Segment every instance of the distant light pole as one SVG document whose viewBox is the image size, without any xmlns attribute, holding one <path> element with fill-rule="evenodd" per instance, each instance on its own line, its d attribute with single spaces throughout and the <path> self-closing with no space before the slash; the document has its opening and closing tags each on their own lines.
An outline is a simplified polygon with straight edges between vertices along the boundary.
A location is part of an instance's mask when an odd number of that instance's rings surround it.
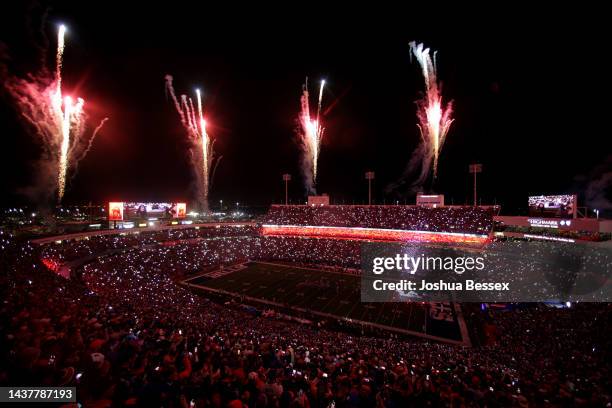
<svg viewBox="0 0 612 408">
<path fill-rule="evenodd" d="M 372 181 L 375 177 L 375 173 L 373 171 L 369 171 L 365 173 L 365 177 L 368 181 L 368 205 L 371 205 L 372 203 L 372 196 L 371 185 Z"/>
<path fill-rule="evenodd" d="M 288 183 L 291 179 L 291 175 L 289 174 L 283 174 L 283 180 L 285 184 L 285 205 L 288 205 Z"/>
<path fill-rule="evenodd" d="M 475 164 L 469 164 L 469 172 L 473 174 L 474 174 L 473 191 L 473 206 L 476 207 L 477 205 L 477 174 L 482 172 L 482 164 L 473 163 Z"/>
<path fill-rule="evenodd" d="M 223 211 L 223 201 L 221 198 L 220 203 L 220 211 Z"/>
</svg>

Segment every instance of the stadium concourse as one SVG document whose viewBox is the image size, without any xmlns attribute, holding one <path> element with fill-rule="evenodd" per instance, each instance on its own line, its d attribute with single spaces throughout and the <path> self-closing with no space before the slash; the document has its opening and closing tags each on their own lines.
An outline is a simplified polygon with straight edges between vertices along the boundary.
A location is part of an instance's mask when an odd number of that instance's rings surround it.
<svg viewBox="0 0 612 408">
<path fill-rule="evenodd" d="M 462 304 L 473 347 L 403 336 L 344 321 L 307 321 L 268 311 L 262 312 L 233 301 L 216 301 L 179 283 L 187 278 L 256 260 L 302 266 L 337 275 L 358 273 L 359 247 L 357 239 L 326 237 L 265 234 L 265 225 L 405 230 L 419 232 L 415 239 L 434 236 L 488 236 L 492 226 L 492 213 L 475 208 L 423 209 L 394 206 L 309 208 L 309 206 L 272 207 L 260 225 L 221 225 L 76 235 L 31 243 L 4 233 L 0 234 L 3 302 L 0 314 L 2 349 L 0 376 L 1 384 L 77 386 L 79 400 L 87 406 L 339 407 L 502 406 L 607 406 L 611 403 L 610 348 L 609 324 L 612 311 L 608 304 L 579 304 L 565 310 L 532 304 L 505 310 L 482 310 L 479 305 Z M 68 278 L 59 276 L 68 269 Z"/>
</svg>

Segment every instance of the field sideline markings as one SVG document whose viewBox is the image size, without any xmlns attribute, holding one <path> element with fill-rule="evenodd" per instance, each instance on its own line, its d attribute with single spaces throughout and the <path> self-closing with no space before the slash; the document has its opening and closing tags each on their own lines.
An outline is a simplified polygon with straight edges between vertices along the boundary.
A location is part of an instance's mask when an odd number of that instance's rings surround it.
<svg viewBox="0 0 612 408">
<path fill-rule="evenodd" d="M 181 281 L 186 283 L 195 279 L 203 277 L 209 277 L 209 274 L 220 270 L 220 268 L 218 268 L 207 272 L 198 274 L 194 276 L 191 276 Z M 245 269 L 249 266 L 246 265 L 251 261 L 247 261 L 247 262 L 230 265 L 230 267 L 244 266 L 242 267 L 244 268 L 236 269 L 232 270 L 226 274 L 225 274 L 220 277 L 231 275 L 232 273 L 240 271 Z M 217 278 L 212 278 L 215 279 Z"/>
<path fill-rule="evenodd" d="M 358 279 L 361 276 L 359 275 L 349 273 L 327 270 L 323 268 L 318 269 L 314 267 L 295 266 L 286 264 L 270 262 L 266 261 L 252 261 L 252 263 L 258 264 L 262 264 L 283 267 L 289 269 L 300 269 L 319 272 L 331 273 L 346 276 L 351 276 Z"/>
<path fill-rule="evenodd" d="M 322 317 L 331 318 L 342 321 L 347 321 L 375 328 L 380 328 L 385 330 L 397 332 L 413 336 L 441 342 L 457 345 L 469 346 L 462 337 L 463 341 L 450 339 L 405 329 L 393 327 L 376 323 L 349 318 L 308 309 L 284 305 L 279 303 L 253 297 L 234 292 L 230 292 L 225 290 L 217 289 L 195 284 L 189 284 L 182 281 L 181 284 L 191 288 L 195 287 L 210 292 L 223 294 L 231 297 L 240 298 L 251 301 L 283 308 L 305 313 L 309 313 Z"/>
<path fill-rule="evenodd" d="M 220 293 L 232 297 L 238 297 L 256 302 L 289 309 L 294 311 L 311 313 L 315 315 L 358 323 L 363 325 L 385 329 L 428 339 L 467 346 L 471 346 L 468 330 L 461 310 L 458 304 L 453 303 L 461 337 L 461 341 L 444 338 L 410 330 L 352 318 L 348 317 L 361 302 L 352 302 L 351 310 L 345 316 L 322 312 L 317 311 L 295 306 L 289 306 L 262 298 L 250 296 L 237 292 L 232 292 L 222 289 L 218 289 L 191 283 L 188 282 L 207 274 L 204 274 L 185 280 L 179 283 L 188 287 L 194 287 L 215 293 Z M 250 266 L 246 264 L 259 265 L 267 265 L 279 267 L 286 269 L 299 269 L 322 273 L 332 273 L 338 275 L 359 277 L 353 274 L 329 271 L 322 269 L 316 269 L 312 267 L 295 266 L 280 263 L 253 261 L 249 261 L 241 264 L 246 267 L 233 272 L 245 271 Z M 413 312 L 411 307 L 407 326 L 410 327 L 410 322 Z M 282 273 L 282 271 L 275 271 L 272 273 Z M 288 294 L 283 294 L 282 298 L 290 295 Z M 333 300 L 330 299 L 326 306 Z M 258 279 L 256 284 L 262 281 Z M 427 319 L 427 313 L 425 313 L 425 319 Z M 392 322 L 396 319 L 394 315 Z"/>
</svg>

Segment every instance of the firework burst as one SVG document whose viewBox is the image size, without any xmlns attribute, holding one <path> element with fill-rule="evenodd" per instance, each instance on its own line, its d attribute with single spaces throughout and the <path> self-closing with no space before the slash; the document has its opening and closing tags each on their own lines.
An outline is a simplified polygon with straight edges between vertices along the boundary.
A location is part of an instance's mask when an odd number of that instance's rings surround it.
<svg viewBox="0 0 612 408">
<path fill-rule="evenodd" d="M 316 119 L 311 118 L 309 99 L 308 82 L 306 78 L 301 98 L 301 110 L 299 120 L 301 129 L 299 133 L 302 150 L 302 171 L 304 175 L 306 186 L 309 193 L 316 193 L 316 182 L 318 171 L 318 160 L 320 152 L 321 141 L 323 137 L 325 128 L 321 125 L 320 117 L 323 93 L 326 80 L 322 80 L 319 90 Z"/>
<path fill-rule="evenodd" d="M 206 131 L 206 121 L 204 118 L 202 104 L 202 98 L 200 90 L 196 88 L 196 106 L 194 106 L 193 100 L 186 95 L 182 95 L 178 98 L 173 87 L 173 77 L 170 75 L 166 75 L 166 90 L 172 99 L 181 120 L 181 123 L 185 129 L 189 137 L 192 163 L 195 171 L 197 182 L 197 193 L 201 208 L 206 214 L 209 210 L 208 198 L 211 172 L 211 168 L 214 158 L 213 146 L 214 142 Z"/>
<path fill-rule="evenodd" d="M 426 171 L 421 173 L 426 177 L 429 167 L 429 163 L 433 160 L 433 175 L 434 181 L 437 177 L 438 163 L 440 151 L 443 145 L 449 129 L 453 121 L 451 117 L 452 111 L 452 103 L 443 104 L 440 86 L 437 78 L 436 51 L 433 52 L 433 59 L 430 53 L 430 48 L 424 48 L 423 44 L 419 44 L 411 41 L 410 46 L 411 57 L 413 54 L 421 68 L 425 84 L 425 93 L 422 99 L 417 101 L 417 115 L 419 122 L 419 128 L 424 146 L 420 151 L 425 155 L 424 160 Z"/>
<path fill-rule="evenodd" d="M 107 118 L 103 120 L 88 140 L 84 137 L 85 123 L 86 118 L 83 99 L 64 95 L 62 89 L 62 70 L 66 28 L 62 24 L 58 30 L 55 73 L 50 73 L 44 66 L 38 74 L 30 74 L 25 78 L 8 77 L 5 82 L 5 86 L 15 100 L 21 114 L 33 127 L 42 141 L 43 153 L 39 174 L 41 182 L 35 189 L 46 197 L 51 196 L 52 192 L 56 190 L 58 203 L 62 201 L 66 188 L 68 170 L 76 170 L 79 161 L 83 159 L 89 150 L 102 124 L 106 122 Z M 55 174 L 56 183 L 51 186 L 48 182 L 50 173 Z"/>
</svg>

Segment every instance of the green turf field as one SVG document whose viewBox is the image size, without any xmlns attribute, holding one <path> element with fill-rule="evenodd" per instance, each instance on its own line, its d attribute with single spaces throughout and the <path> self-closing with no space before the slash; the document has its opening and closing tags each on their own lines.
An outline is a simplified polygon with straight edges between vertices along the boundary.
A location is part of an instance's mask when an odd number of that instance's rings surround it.
<svg viewBox="0 0 612 408">
<path fill-rule="evenodd" d="M 417 333 L 424 333 L 453 340 L 462 340 L 457 322 L 444 322 L 441 332 L 440 323 L 427 318 L 427 311 L 421 304 L 405 303 L 361 303 L 360 298 L 360 278 L 357 276 L 301 267 L 257 262 L 249 262 L 244 269 L 230 272 L 223 270 L 218 277 L 203 276 L 187 279 L 186 283 L 204 289 L 220 290 L 244 296 L 245 302 L 252 303 L 261 300 L 296 309 L 305 309 L 318 314 L 331 315 L 338 318 L 347 318 Z"/>
</svg>

